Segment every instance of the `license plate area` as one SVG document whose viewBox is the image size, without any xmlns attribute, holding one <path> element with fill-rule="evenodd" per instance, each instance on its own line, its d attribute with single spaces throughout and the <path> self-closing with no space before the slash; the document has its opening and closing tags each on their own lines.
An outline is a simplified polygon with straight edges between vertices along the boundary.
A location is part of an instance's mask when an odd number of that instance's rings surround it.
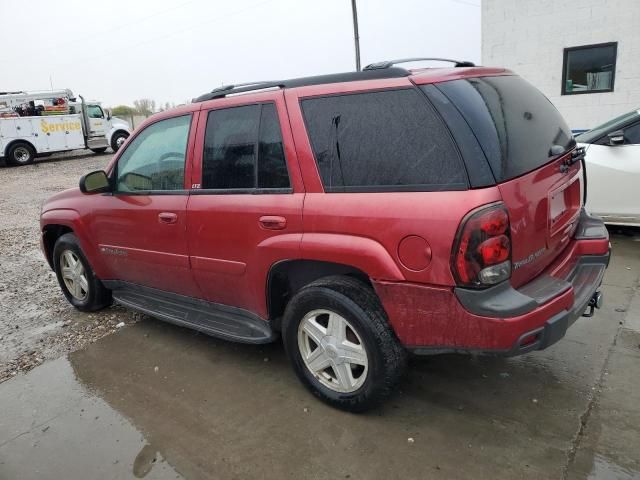
<svg viewBox="0 0 640 480">
<path fill-rule="evenodd" d="M 569 230 L 576 226 L 574 221 L 576 218 L 580 208 L 580 198 L 581 192 L 579 178 L 577 175 L 570 181 L 557 188 L 549 193 L 548 201 L 549 209 L 548 215 L 549 221 L 549 230 L 551 239 L 561 232 L 563 237 L 571 233 Z"/>
</svg>

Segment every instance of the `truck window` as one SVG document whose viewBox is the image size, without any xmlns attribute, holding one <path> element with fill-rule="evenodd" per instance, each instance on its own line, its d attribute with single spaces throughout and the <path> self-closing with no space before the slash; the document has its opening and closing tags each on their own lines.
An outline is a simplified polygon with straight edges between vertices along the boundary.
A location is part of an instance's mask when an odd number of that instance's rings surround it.
<svg viewBox="0 0 640 480">
<path fill-rule="evenodd" d="M 180 190 L 184 189 L 184 173 L 186 149 L 191 119 L 191 115 L 185 115 L 159 121 L 145 128 L 127 147 L 118 161 L 116 168 L 117 192 L 135 192 Z"/>
<path fill-rule="evenodd" d="M 290 185 L 279 122 L 274 104 L 261 104 L 228 108 L 210 111 L 207 120 L 203 161 L 202 189 L 221 189 L 288 188 Z"/>
<path fill-rule="evenodd" d="M 422 191 L 467 189 L 467 177 L 457 149 L 447 128 L 424 96 L 414 89 L 401 89 L 303 99 L 302 106 L 305 121 L 315 157 L 326 192 L 407 190 Z"/>
<path fill-rule="evenodd" d="M 87 108 L 87 113 L 90 119 L 91 118 L 104 118 L 104 114 L 100 106 L 96 105 L 89 105 Z"/>
</svg>

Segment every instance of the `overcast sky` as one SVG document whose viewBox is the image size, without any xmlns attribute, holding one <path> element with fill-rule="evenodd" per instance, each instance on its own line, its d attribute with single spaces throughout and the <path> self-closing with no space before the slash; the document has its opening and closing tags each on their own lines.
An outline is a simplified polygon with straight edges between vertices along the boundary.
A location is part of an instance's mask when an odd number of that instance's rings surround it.
<svg viewBox="0 0 640 480">
<path fill-rule="evenodd" d="M 107 1 L 67 0 L 0 0 L 0 91 L 50 89 L 50 78 L 54 88 L 67 88 L 90 99 L 100 100 L 107 106 L 132 103 L 134 99 L 146 97 L 161 102 L 181 103 L 222 84 L 276 79 L 353 70 L 355 64 L 350 0 L 242 0 L 230 1 L 208 0 L 113 0 Z M 480 0 L 358 0 L 362 65 L 381 60 L 415 56 L 445 57 L 480 62 Z"/>
</svg>

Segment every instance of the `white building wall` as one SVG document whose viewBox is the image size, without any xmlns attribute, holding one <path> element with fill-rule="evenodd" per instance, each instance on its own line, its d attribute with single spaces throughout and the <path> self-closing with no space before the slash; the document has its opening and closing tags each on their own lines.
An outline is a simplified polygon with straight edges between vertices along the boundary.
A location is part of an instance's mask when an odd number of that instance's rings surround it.
<svg viewBox="0 0 640 480">
<path fill-rule="evenodd" d="M 482 64 L 486 66 L 502 66 L 513 70 L 541 90 L 559 109 L 573 130 L 591 128 L 613 117 L 640 107 L 640 0 L 482 0 Z M 610 92 L 570 95 L 561 95 L 563 58 L 563 48 L 618 41 L 614 91 Z"/>
</svg>

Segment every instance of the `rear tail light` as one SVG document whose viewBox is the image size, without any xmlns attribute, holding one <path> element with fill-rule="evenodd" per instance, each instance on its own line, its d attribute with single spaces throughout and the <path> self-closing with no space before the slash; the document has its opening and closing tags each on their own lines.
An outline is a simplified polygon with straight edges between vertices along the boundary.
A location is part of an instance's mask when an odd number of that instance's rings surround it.
<svg viewBox="0 0 640 480">
<path fill-rule="evenodd" d="M 511 253 L 509 219 L 505 206 L 500 203 L 471 212 L 462 222 L 459 228 L 452 258 L 452 269 L 458 285 L 479 288 L 496 284 L 510 278 L 511 272 Z"/>
</svg>

